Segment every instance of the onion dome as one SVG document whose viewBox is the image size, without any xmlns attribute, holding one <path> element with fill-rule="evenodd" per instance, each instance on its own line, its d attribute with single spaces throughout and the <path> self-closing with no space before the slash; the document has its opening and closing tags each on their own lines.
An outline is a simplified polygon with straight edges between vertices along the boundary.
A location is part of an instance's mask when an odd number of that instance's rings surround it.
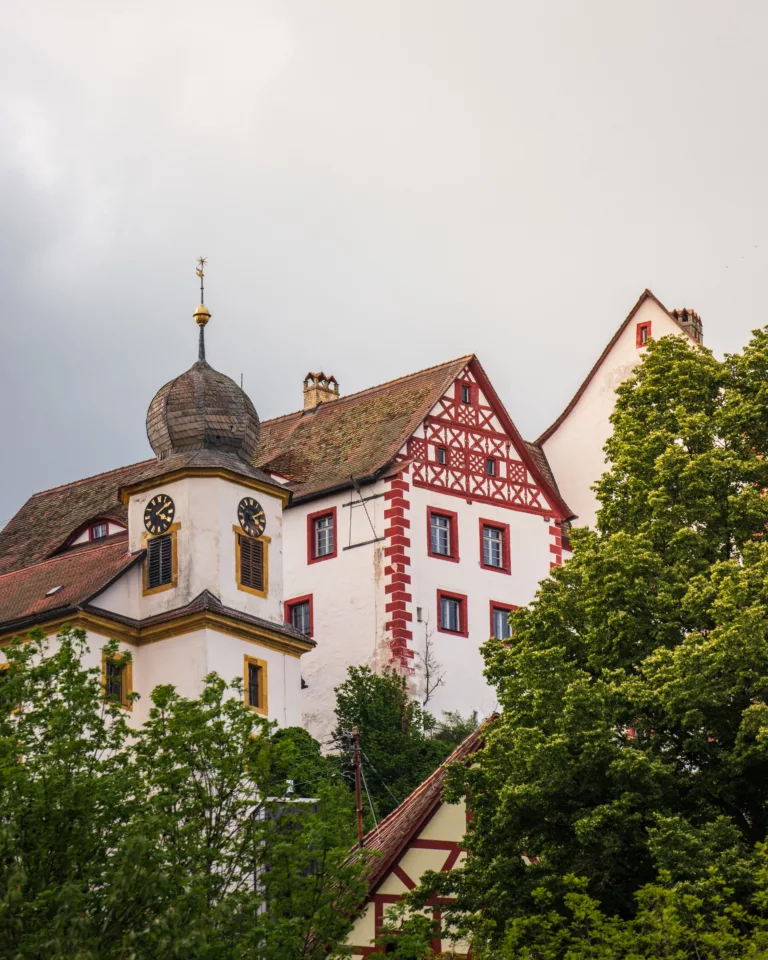
<svg viewBox="0 0 768 960">
<path fill-rule="evenodd" d="M 205 360 L 199 360 L 187 371 L 163 386 L 154 397 L 148 409 L 146 425 L 149 442 L 158 458 L 163 459 L 179 453 L 206 449 L 236 455 L 247 461 L 251 460 L 257 451 L 260 434 L 260 422 L 256 411 L 248 395 L 230 378 L 212 368 Z"/>
<path fill-rule="evenodd" d="M 202 283 L 205 258 L 200 258 L 197 273 L 201 280 L 201 303 L 193 315 L 199 327 L 199 359 L 190 369 L 165 385 L 157 392 L 148 409 L 146 425 L 148 439 L 158 459 L 165 459 L 176 454 L 205 450 L 235 455 L 249 462 L 256 453 L 260 436 L 260 421 L 251 400 L 232 379 L 213 369 L 205 359 L 204 329 L 211 315 L 202 302 Z"/>
</svg>

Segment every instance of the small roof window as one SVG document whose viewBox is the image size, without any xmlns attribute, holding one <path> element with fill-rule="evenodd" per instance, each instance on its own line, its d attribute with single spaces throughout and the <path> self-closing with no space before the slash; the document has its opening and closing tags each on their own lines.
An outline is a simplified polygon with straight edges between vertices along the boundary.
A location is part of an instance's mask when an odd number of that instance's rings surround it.
<svg viewBox="0 0 768 960">
<path fill-rule="evenodd" d="M 58 585 L 49 589 L 45 594 L 46 598 L 55 594 L 61 589 L 63 585 Z"/>
</svg>

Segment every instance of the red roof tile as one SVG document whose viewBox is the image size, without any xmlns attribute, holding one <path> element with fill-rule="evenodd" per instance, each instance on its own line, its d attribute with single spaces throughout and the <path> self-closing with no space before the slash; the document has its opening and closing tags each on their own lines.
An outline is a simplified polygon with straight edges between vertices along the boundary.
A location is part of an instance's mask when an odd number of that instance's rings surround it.
<svg viewBox="0 0 768 960">
<path fill-rule="evenodd" d="M 142 552 L 132 554 L 128 552 L 128 534 L 123 533 L 102 540 L 83 544 L 55 557 L 0 576 L 0 624 L 11 625 L 39 617 L 43 614 L 56 615 L 58 610 L 63 614 L 83 604 L 100 592 L 142 556 Z M 61 588 L 48 597 L 47 592 L 57 587 Z"/>
<path fill-rule="evenodd" d="M 456 763 L 468 763 L 471 757 L 482 747 L 484 733 L 488 725 L 496 719 L 497 715 L 493 714 L 473 733 L 462 742 L 435 772 L 419 786 L 391 813 L 363 838 L 363 850 L 376 852 L 381 855 L 371 862 L 366 877 L 370 895 L 385 878 L 407 848 L 409 842 L 415 838 L 423 826 L 440 804 L 449 766 Z M 354 847 L 348 859 L 353 863 L 360 855 L 360 847 Z"/>
<path fill-rule="evenodd" d="M 0 575 L 34 564 L 61 550 L 72 533 L 94 518 L 103 516 L 127 523 L 126 509 L 118 495 L 119 490 L 182 467 L 236 467 L 241 473 L 265 483 L 272 482 L 264 470 L 289 478 L 294 500 L 309 498 L 335 488 L 351 486 L 351 479 L 364 480 L 388 468 L 400 449 L 444 393 L 470 362 L 533 474 L 539 478 L 556 510 L 567 516 L 569 512 L 559 496 L 550 469 L 541 451 L 523 442 L 476 358 L 468 355 L 317 406 L 314 410 L 300 411 L 262 423 L 261 449 L 252 466 L 236 457 L 211 451 L 198 451 L 162 460 L 152 459 L 38 493 L 31 497 L 0 533 Z"/>
<path fill-rule="evenodd" d="M 254 461 L 256 465 L 293 480 L 294 499 L 308 497 L 339 486 L 350 486 L 352 476 L 359 479 L 371 477 L 390 464 L 407 439 L 473 357 L 468 355 L 368 389 L 321 404 L 312 410 L 299 411 L 262 423 L 261 449 Z"/>
<path fill-rule="evenodd" d="M 32 496 L 0 532 L 0 575 L 44 560 L 65 544 L 68 538 L 75 530 L 96 517 L 107 516 L 127 525 L 127 510 L 118 498 L 118 487 L 143 479 L 158 462 L 154 459 L 124 467 L 38 493 Z"/>
</svg>

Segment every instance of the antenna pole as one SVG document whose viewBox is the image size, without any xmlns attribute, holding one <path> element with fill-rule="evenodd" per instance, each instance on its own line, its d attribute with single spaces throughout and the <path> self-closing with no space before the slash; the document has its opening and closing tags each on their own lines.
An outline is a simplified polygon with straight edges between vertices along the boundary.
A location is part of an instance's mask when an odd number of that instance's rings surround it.
<svg viewBox="0 0 768 960">
<path fill-rule="evenodd" d="M 353 751 L 353 761 L 355 781 L 356 803 L 358 842 L 358 847 L 363 848 L 363 813 L 361 783 L 361 771 L 360 748 L 359 730 L 357 726 L 352 727 Z"/>
</svg>

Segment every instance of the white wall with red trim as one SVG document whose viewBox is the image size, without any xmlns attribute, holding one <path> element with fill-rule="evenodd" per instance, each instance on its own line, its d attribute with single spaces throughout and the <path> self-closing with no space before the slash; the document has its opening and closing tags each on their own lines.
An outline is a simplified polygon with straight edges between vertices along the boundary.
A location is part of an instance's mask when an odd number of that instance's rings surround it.
<svg viewBox="0 0 768 960">
<path fill-rule="evenodd" d="M 655 340 L 667 335 L 688 336 L 655 300 L 649 297 L 643 302 L 606 357 L 567 417 L 542 445 L 565 501 L 577 516 L 574 525 L 594 527 L 598 504 L 592 486 L 605 470 L 604 446 L 612 432 L 610 417 L 615 407 L 617 387 L 629 377 L 645 351 L 638 337 L 639 328 L 650 323 L 650 334 Z"/>
<path fill-rule="evenodd" d="M 454 710 L 486 716 L 496 707 L 495 693 L 485 682 L 480 647 L 491 634 L 491 603 L 508 607 L 528 604 L 553 564 L 562 562 L 558 504 L 535 469 L 508 416 L 485 386 L 482 371 L 471 363 L 408 440 L 390 472 L 375 484 L 326 496 L 287 509 L 284 515 L 284 594 L 286 619 L 293 599 L 311 596 L 315 650 L 302 658 L 304 726 L 316 737 L 325 738 L 334 724 L 335 687 L 345 679 L 348 666 L 366 664 L 380 670 L 389 666 L 411 677 L 414 694 L 423 694 L 423 657 L 427 630 L 445 681 L 427 706 L 433 711 Z M 456 563 L 428 555 L 427 512 L 431 506 L 456 514 L 460 555 Z M 504 527 L 509 568 L 501 571 L 482 567 L 481 520 Z M 438 630 L 437 590 L 465 596 L 466 628 L 458 635 Z M 311 518 L 331 511 L 336 519 L 336 550 L 333 556 L 317 561 L 311 556 Z M 494 475 L 487 474 L 487 459 L 494 459 Z M 469 403 L 462 402 L 462 387 L 468 387 Z M 439 448 L 445 449 L 445 463 L 440 463 Z"/>
<path fill-rule="evenodd" d="M 457 804 L 440 803 L 433 814 L 410 842 L 406 844 L 387 873 L 371 891 L 347 939 L 352 948 L 352 957 L 359 960 L 384 953 L 373 945 L 375 938 L 382 932 L 387 910 L 399 901 L 403 895 L 416 887 L 426 870 L 438 871 L 451 870 L 461 865 L 465 856 L 461 844 L 466 828 L 466 807 L 463 801 Z M 446 936 L 432 942 L 432 948 L 437 953 L 443 952 L 464 958 L 468 956 L 469 944 L 460 942 L 455 943 Z M 436 901 L 432 915 L 439 919 L 441 902 L 449 901 Z"/>
<path fill-rule="evenodd" d="M 313 651 L 302 656 L 301 673 L 306 686 L 302 692 L 302 724 L 317 739 L 325 739 L 333 728 L 335 700 L 334 688 L 345 680 L 350 664 L 378 667 L 384 642 L 384 546 L 385 512 L 384 481 L 371 485 L 362 486 L 359 494 L 353 489 L 300 504 L 285 511 L 283 529 L 284 561 L 284 610 L 287 619 L 291 599 L 310 596 L 312 605 L 312 635 L 317 645 Z M 312 559 L 308 516 L 335 510 L 335 554 L 325 559 Z"/>
</svg>

